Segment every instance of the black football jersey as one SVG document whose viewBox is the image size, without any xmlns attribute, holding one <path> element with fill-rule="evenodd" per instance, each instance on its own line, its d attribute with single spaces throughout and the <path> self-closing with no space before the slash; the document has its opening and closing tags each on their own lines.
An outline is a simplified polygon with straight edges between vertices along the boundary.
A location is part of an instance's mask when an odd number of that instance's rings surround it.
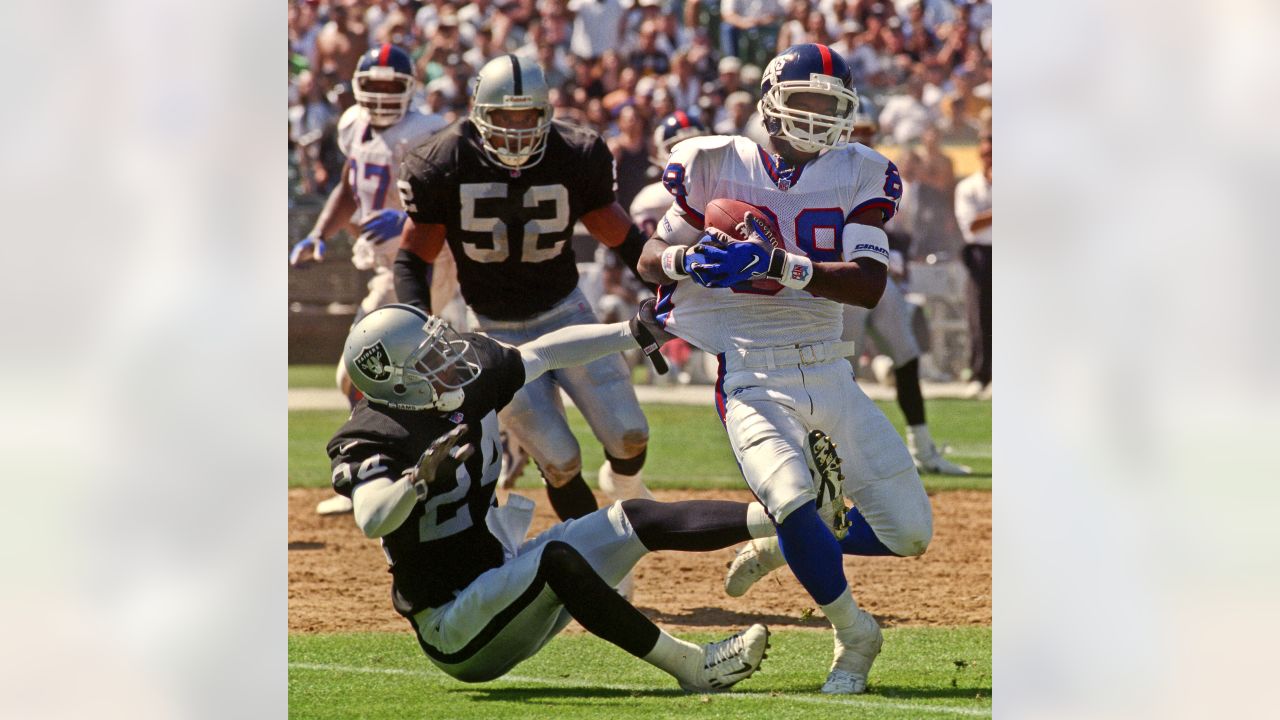
<svg viewBox="0 0 1280 720">
<path fill-rule="evenodd" d="M 336 492 L 350 498 L 355 484 L 382 477 L 395 481 L 407 469 L 416 465 L 423 452 L 436 439 L 463 422 L 469 429 L 457 445 L 472 444 L 476 449 L 452 481 L 441 480 L 425 501 L 417 503 L 402 525 L 381 539 L 393 579 L 393 606 L 406 617 L 447 602 L 482 573 L 503 563 L 502 545 L 488 530 L 484 520 L 490 508 L 496 505 L 495 490 L 502 458 L 496 411 L 507 404 L 524 383 L 524 368 L 518 351 L 481 335 L 465 334 L 461 336 L 476 347 L 482 372 L 465 389 L 464 403 L 454 412 L 396 410 L 361 400 L 327 446 L 332 466 L 332 483 Z"/>
<path fill-rule="evenodd" d="M 399 184 L 404 207 L 415 223 L 443 224 L 454 257 L 464 301 L 480 315 L 501 320 L 520 320 L 548 310 L 574 290 L 579 278 L 570 242 L 576 222 L 585 214 L 615 202 L 616 178 L 613 157 L 598 134 L 589 129 L 557 121 L 552 123 L 543 158 L 533 167 L 518 171 L 496 166 L 484 153 L 477 129 L 465 118 L 443 130 L 408 154 L 401 165 Z"/>
</svg>

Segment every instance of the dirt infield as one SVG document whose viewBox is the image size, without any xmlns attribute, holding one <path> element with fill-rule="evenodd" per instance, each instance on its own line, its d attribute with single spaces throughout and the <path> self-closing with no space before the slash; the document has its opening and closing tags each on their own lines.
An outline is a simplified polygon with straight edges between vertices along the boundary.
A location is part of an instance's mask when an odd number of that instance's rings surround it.
<svg viewBox="0 0 1280 720">
<path fill-rule="evenodd" d="M 845 566 L 858 600 L 886 626 L 918 625 L 989 625 L 991 621 L 991 493 L 977 491 L 953 491 L 931 495 L 935 516 L 935 535 L 929 551 L 921 558 L 845 558 Z M 289 632 L 403 631 L 410 627 L 391 607 L 390 579 L 379 543 L 364 538 L 348 515 L 321 517 L 314 514 L 315 503 L 331 495 L 329 489 L 289 489 Z M 694 629 L 718 629 L 762 622 L 775 627 L 825 627 L 813 603 L 788 570 L 776 571 L 741 598 L 727 598 L 722 587 L 725 569 L 733 554 L 732 548 L 710 553 L 656 553 L 643 558 L 637 567 L 636 605 L 660 625 Z M 666 501 L 703 498 L 750 500 L 750 493 L 744 491 L 657 491 L 658 499 Z M 556 521 L 541 489 L 523 488 L 516 491 L 537 501 L 538 510 L 533 527 L 534 534 Z"/>
</svg>

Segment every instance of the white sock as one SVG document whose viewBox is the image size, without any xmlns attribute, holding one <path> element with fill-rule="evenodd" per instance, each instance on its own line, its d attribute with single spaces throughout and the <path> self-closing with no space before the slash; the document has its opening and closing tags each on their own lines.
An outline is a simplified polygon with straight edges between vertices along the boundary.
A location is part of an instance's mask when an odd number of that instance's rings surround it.
<svg viewBox="0 0 1280 720">
<path fill-rule="evenodd" d="M 691 680 L 697 677 L 704 664 L 704 652 L 702 647 L 674 637 L 659 628 L 659 637 L 653 649 L 641 659 L 665 671 L 680 680 Z"/>
<path fill-rule="evenodd" d="M 747 526 L 750 536 L 754 539 L 771 537 L 776 536 L 776 527 L 761 504 L 754 501 L 748 504 L 747 515 Z"/>
<path fill-rule="evenodd" d="M 656 499 L 643 483 L 641 471 L 633 475 L 623 475 L 613 470 L 611 464 L 606 460 L 599 472 L 597 478 L 601 490 L 615 500 L 643 499 L 652 500 Z"/>
<path fill-rule="evenodd" d="M 908 446 L 913 453 L 917 452 L 928 453 L 933 449 L 934 445 L 927 424 L 918 425 L 908 426 L 907 430 Z"/>
<path fill-rule="evenodd" d="M 836 630 L 849 627 L 856 621 L 858 609 L 856 602 L 852 597 L 850 590 L 846 589 L 837 599 L 826 605 L 819 606 Z"/>
</svg>

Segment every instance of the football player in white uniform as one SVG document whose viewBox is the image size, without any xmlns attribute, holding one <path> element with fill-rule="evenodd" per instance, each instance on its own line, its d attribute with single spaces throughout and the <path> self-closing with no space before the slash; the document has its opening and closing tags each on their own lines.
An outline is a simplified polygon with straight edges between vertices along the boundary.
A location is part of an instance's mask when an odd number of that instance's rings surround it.
<svg viewBox="0 0 1280 720">
<path fill-rule="evenodd" d="M 878 304 L 871 309 L 850 305 L 844 306 L 844 339 L 855 342 L 855 352 L 861 348 L 863 338 L 869 332 L 875 337 L 878 347 L 889 355 L 893 362 L 897 400 L 907 422 L 907 446 L 919 471 L 947 475 L 970 475 L 971 468 L 948 461 L 932 438 L 927 424 L 925 407 L 919 379 L 919 359 L 921 351 L 911 327 L 911 310 L 897 281 L 892 276 L 886 279 L 885 290 Z M 855 117 L 852 138 L 868 147 L 872 147 L 876 131 L 875 119 L 859 112 Z"/>
<path fill-rule="evenodd" d="M 864 692 L 868 673 L 883 641 L 876 619 L 856 605 L 843 572 L 842 554 L 915 556 L 925 552 L 932 535 L 932 509 L 911 457 L 889 421 L 856 385 L 846 360 L 850 344 L 841 341 L 843 303 L 873 308 L 885 289 L 888 253 L 884 224 L 894 213 L 903 188 L 895 165 L 873 150 L 847 141 L 858 101 L 845 60 L 822 44 L 789 47 L 769 63 L 763 76 L 760 110 L 771 137 L 767 148 L 741 137 L 698 137 L 677 144 L 664 173 L 664 182 L 676 201 L 647 245 L 640 266 L 646 280 L 665 283 L 659 292 L 658 316 L 668 331 L 720 357 L 716 404 L 747 483 L 775 520 L 784 558 L 835 628 L 835 654 L 823 693 Z M 781 232 L 784 246 L 767 251 L 768 243 L 724 242 L 724 236 L 702 231 L 707 203 L 724 197 L 758 206 Z M 753 235 L 773 234 L 756 218 L 748 218 Z M 856 506 L 845 513 L 837 485 Z"/>
<path fill-rule="evenodd" d="M 447 124 L 442 116 L 409 110 L 415 87 L 413 63 L 406 50 L 386 43 L 363 54 L 352 79 L 357 104 L 345 110 L 338 124 L 338 145 L 347 159 L 340 182 L 333 189 L 311 232 L 291 249 L 290 264 L 298 268 L 324 259 L 325 240 L 351 220 L 360 225 L 361 232 L 353 247 L 352 265 L 361 270 L 375 270 L 375 274 L 368 284 L 368 293 L 359 306 L 353 324 L 378 307 L 396 302 L 392 269 L 406 216 L 396 186 L 398 167 L 407 153 Z M 319 514 L 351 512 L 350 499 L 336 496 L 317 505 Z M 337 363 L 337 384 L 354 407 L 360 392 L 353 387 L 342 363 Z M 447 286 L 451 273 L 438 273 L 442 278 L 438 291 L 442 293 L 441 309 L 456 293 L 456 281 L 452 289 Z"/>
</svg>

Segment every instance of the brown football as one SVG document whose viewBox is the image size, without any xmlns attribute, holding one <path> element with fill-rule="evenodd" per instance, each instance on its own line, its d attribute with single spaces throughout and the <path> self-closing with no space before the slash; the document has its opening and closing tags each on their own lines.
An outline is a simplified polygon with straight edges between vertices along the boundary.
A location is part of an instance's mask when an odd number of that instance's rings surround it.
<svg viewBox="0 0 1280 720">
<path fill-rule="evenodd" d="M 762 220 L 770 234 L 773 247 L 784 248 L 781 234 L 771 214 L 752 204 L 727 198 L 720 198 L 708 202 L 704 216 L 704 227 L 713 227 L 740 241 L 748 240 L 739 230 L 739 225 L 743 224 L 746 213 L 750 212 Z M 749 288 L 753 291 L 771 294 L 783 289 L 781 284 L 773 280 L 757 280 L 733 286 L 735 290 Z"/>
</svg>

